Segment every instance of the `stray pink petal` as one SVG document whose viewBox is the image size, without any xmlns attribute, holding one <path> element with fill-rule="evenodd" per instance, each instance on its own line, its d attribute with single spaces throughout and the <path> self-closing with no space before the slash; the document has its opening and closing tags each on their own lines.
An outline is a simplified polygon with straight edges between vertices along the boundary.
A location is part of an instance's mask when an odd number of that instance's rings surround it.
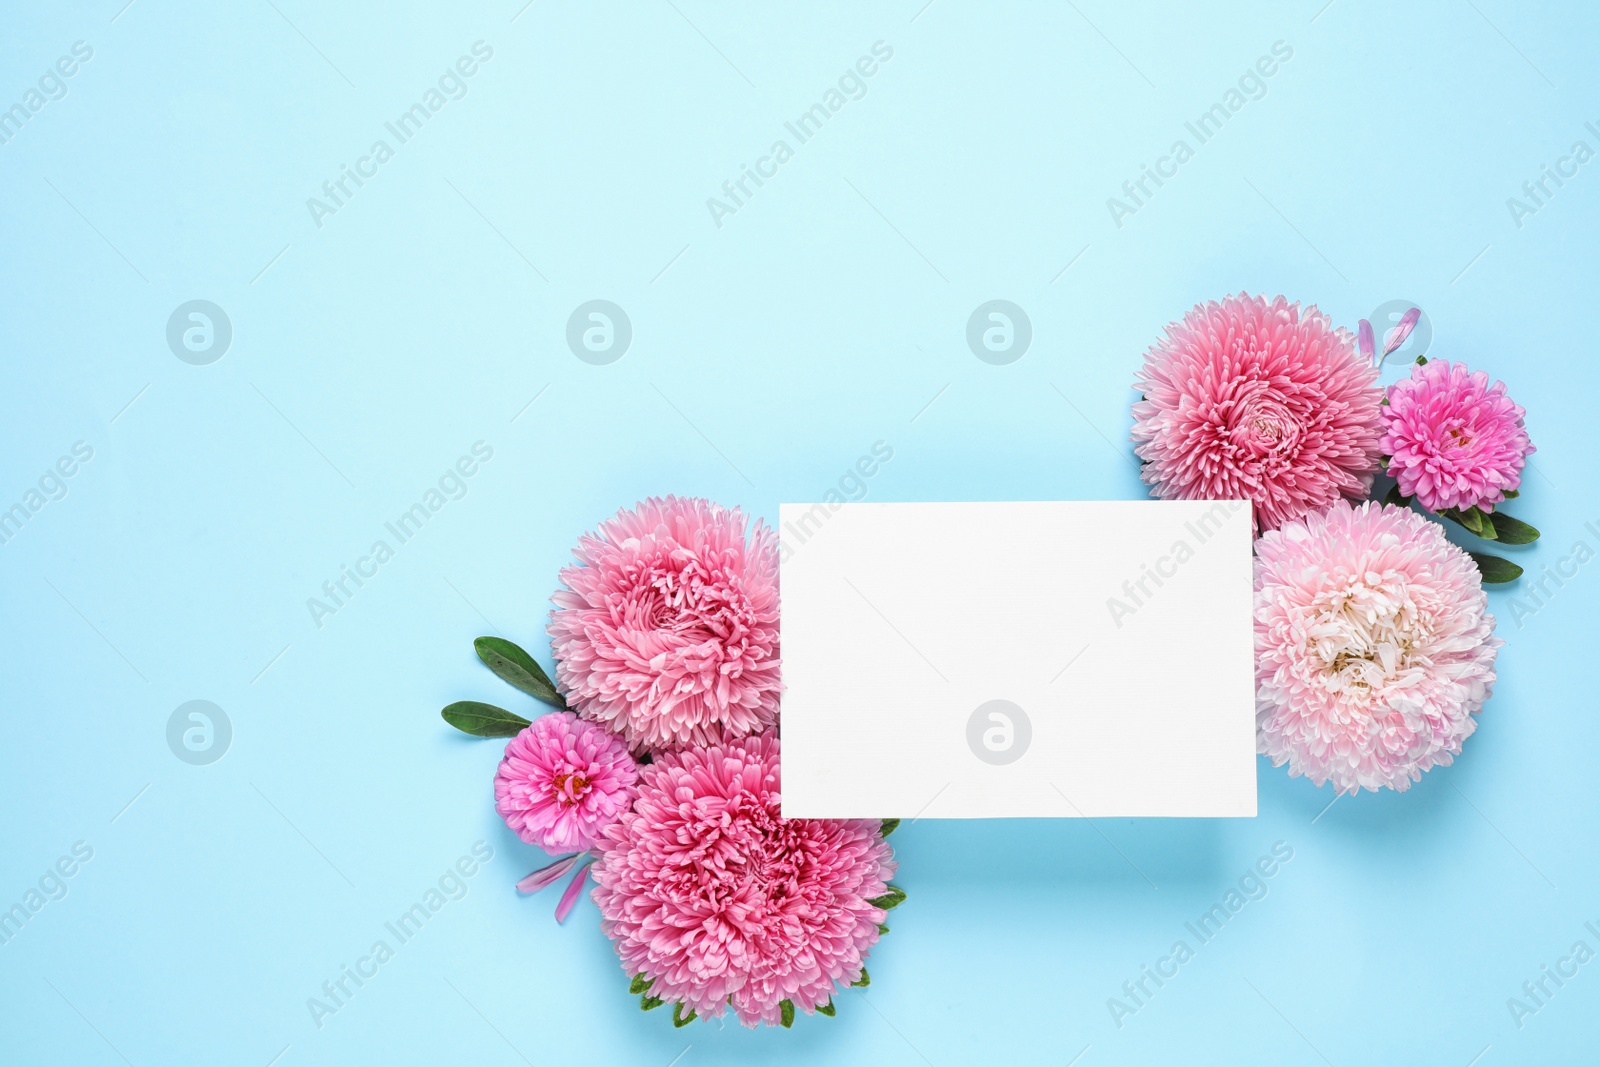
<svg viewBox="0 0 1600 1067">
<path fill-rule="evenodd" d="M 1364 358 L 1370 361 L 1374 358 L 1375 349 L 1374 340 L 1374 333 L 1371 323 L 1365 319 L 1361 319 L 1358 325 L 1358 336 L 1360 352 Z"/>
<path fill-rule="evenodd" d="M 563 922 L 576 905 L 581 892 L 588 880 L 588 859 L 586 858 L 583 864 L 564 892 L 556 908 L 555 917 L 558 923 Z"/>
<path fill-rule="evenodd" d="M 1412 331 L 1420 317 L 1420 308 L 1413 307 L 1404 314 L 1395 328 L 1389 333 L 1384 350 L 1385 357 L 1400 347 Z"/>
<path fill-rule="evenodd" d="M 533 893 L 554 883 L 567 873 L 580 861 L 587 857 L 588 853 L 577 853 L 562 858 L 551 864 L 532 873 L 516 884 L 517 890 L 524 893 Z"/>
</svg>

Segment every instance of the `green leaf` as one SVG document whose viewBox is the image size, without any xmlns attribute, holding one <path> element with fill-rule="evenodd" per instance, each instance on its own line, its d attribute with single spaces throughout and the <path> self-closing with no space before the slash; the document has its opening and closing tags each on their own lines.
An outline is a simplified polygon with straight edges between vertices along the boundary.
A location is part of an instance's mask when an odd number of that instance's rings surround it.
<svg viewBox="0 0 1600 1067">
<path fill-rule="evenodd" d="M 881 936 L 888 933 L 890 929 L 888 925 L 881 922 L 878 926 L 878 930 Z"/>
<path fill-rule="evenodd" d="M 865 967 L 863 967 L 861 977 L 858 981 L 851 983 L 851 987 L 865 987 L 870 986 L 870 977 Z"/>
<path fill-rule="evenodd" d="M 816 1009 L 817 1013 L 830 1017 L 836 1017 L 836 1010 L 831 999 L 827 1004 L 818 1006 Z"/>
<path fill-rule="evenodd" d="M 447 723 L 468 734 L 483 737 L 512 737 L 529 725 L 529 720 L 494 705 L 473 701 L 460 701 L 450 704 L 441 710 L 441 715 Z"/>
<path fill-rule="evenodd" d="M 868 903 L 875 907 L 885 910 L 889 910 L 896 907 L 906 899 L 905 892 L 890 884 L 888 893 L 881 896 L 869 899 Z"/>
<path fill-rule="evenodd" d="M 1495 536 L 1493 528 L 1486 520 L 1486 516 L 1475 507 L 1463 510 L 1451 508 L 1440 512 L 1441 516 L 1455 522 L 1477 536 L 1493 540 Z"/>
<path fill-rule="evenodd" d="M 1420 355 L 1415 359 L 1415 365 L 1425 365 L 1427 362 L 1426 356 Z"/>
<path fill-rule="evenodd" d="M 641 1010 L 645 1011 L 649 1011 L 661 1006 L 665 1001 L 661 998 L 652 996 L 645 994 L 641 996 Z"/>
<path fill-rule="evenodd" d="M 1386 505 L 1391 505 L 1401 507 L 1408 507 L 1412 498 L 1405 496 L 1401 492 L 1397 482 L 1389 491 L 1382 502 Z"/>
<path fill-rule="evenodd" d="M 1530 525 L 1502 512 L 1496 511 L 1488 516 L 1500 543 L 1516 545 L 1531 543 L 1539 538 L 1540 532 Z"/>
<path fill-rule="evenodd" d="M 680 1028 L 687 1025 L 697 1017 L 695 1010 L 690 1009 L 687 1016 L 682 1015 L 683 1005 L 681 1002 L 674 1004 L 673 1021 L 675 1028 Z"/>
<path fill-rule="evenodd" d="M 636 995 L 643 994 L 653 983 L 653 979 L 648 979 L 642 973 L 633 977 L 630 985 L 629 992 Z"/>
<path fill-rule="evenodd" d="M 896 830 L 901 823 L 901 819 L 886 819 L 882 821 L 881 830 L 881 836 L 886 838 Z"/>
<path fill-rule="evenodd" d="M 795 1016 L 795 1009 L 791 1000 L 785 999 L 780 1002 L 780 1023 L 784 1028 L 788 1028 L 792 1027 Z"/>
<path fill-rule="evenodd" d="M 1485 584 L 1501 584 L 1513 581 L 1522 575 L 1523 568 L 1512 562 L 1501 557 L 1487 554 L 1469 553 L 1479 569 Z"/>
<path fill-rule="evenodd" d="M 546 703 L 565 710 L 567 705 L 545 672 L 527 652 L 515 644 L 502 638 L 483 636 L 475 640 L 474 647 L 479 657 L 496 675 L 516 688 Z"/>
<path fill-rule="evenodd" d="M 1505 490 L 1502 495 L 1503 495 L 1505 499 L 1516 499 L 1520 494 L 1520 490 Z"/>
</svg>

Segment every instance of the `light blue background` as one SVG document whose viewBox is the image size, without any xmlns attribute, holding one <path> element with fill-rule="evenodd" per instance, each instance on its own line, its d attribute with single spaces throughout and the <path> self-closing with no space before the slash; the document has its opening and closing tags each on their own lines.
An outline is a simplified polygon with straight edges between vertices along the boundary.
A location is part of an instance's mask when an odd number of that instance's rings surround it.
<svg viewBox="0 0 1600 1067">
<path fill-rule="evenodd" d="M 492 626 L 547 658 L 546 600 L 579 532 L 644 494 L 702 494 L 774 519 L 779 501 L 817 498 L 880 439 L 895 456 L 869 483 L 874 501 L 1141 497 L 1126 441 L 1131 379 L 1143 348 L 1193 303 L 1244 288 L 1318 303 L 1348 327 L 1388 299 L 1415 299 L 1431 316 L 1434 355 L 1466 360 L 1509 382 L 1541 451 L 1514 512 L 1546 532 L 1520 559 L 1535 575 L 1595 533 L 1593 245 L 1600 232 L 1600 163 L 1591 163 L 1518 228 L 1505 202 L 1600 120 L 1594 8 L 1487 0 L 1200 5 L 894 3 L 760 10 L 695 0 L 614 5 L 199 3 L 6 5 L 0 106 L 10 106 L 78 39 L 95 55 L 0 151 L 0 348 L 5 358 L 0 507 L 10 507 L 78 440 L 95 454 L 0 552 L 4 717 L 0 907 L 16 901 L 78 840 L 95 855 L 0 953 L 0 1059 L 17 1064 L 667 1063 L 1031 1063 L 1494 1064 L 1590 1061 L 1600 1032 L 1600 963 L 1590 963 L 1519 1030 L 1505 1003 L 1600 921 L 1592 629 L 1600 566 L 1592 563 L 1518 626 L 1506 591 L 1490 593 L 1505 639 L 1498 688 L 1461 760 L 1405 793 L 1340 799 L 1260 762 L 1260 817 L 1249 821 L 917 822 L 894 837 L 908 899 L 871 960 L 873 987 L 840 995 L 837 1014 L 769 1033 L 640 1014 L 586 898 L 564 927 L 551 921 L 555 893 L 520 899 L 511 885 L 543 860 L 497 822 L 489 782 L 501 745 L 453 735 L 436 712 L 454 698 L 526 703 L 476 664 L 469 641 Z M 320 1030 L 305 1004 L 480 838 L 497 857 Z M 894 58 L 736 214 L 714 225 L 705 202 L 881 39 Z M 1253 902 L 1119 1030 L 1106 1005 L 1279 840 L 1295 853 Z M 305 604 L 480 439 L 494 458 L 321 629 Z M 479 39 L 494 58 L 321 229 L 305 205 Z M 1294 57 L 1120 229 L 1105 202 L 1156 158 L 1280 39 Z M 1036 335 L 1020 363 L 990 367 L 965 347 L 966 316 L 993 297 L 1025 307 Z M 620 363 L 591 367 L 565 347 L 567 315 L 593 297 L 624 306 L 636 336 Z M 191 698 L 222 705 L 235 733 L 221 762 L 190 767 L 167 750 L 166 719 Z M 200 297 L 227 310 L 232 348 L 209 367 L 179 362 L 163 336 L 172 309 Z"/>
</svg>

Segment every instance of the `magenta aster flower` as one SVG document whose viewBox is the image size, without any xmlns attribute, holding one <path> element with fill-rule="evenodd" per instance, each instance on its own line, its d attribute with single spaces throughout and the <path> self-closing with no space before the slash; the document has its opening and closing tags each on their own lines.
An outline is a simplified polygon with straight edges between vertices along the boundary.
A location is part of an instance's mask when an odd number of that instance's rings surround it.
<svg viewBox="0 0 1600 1067">
<path fill-rule="evenodd" d="M 1341 500 L 1324 513 L 1314 513 L 1262 535 L 1255 549 L 1255 609 L 1258 751 L 1319 785 L 1331 780 L 1339 793 L 1388 787 L 1403 791 L 1434 765 L 1449 765 L 1477 724 L 1474 717 L 1491 693 L 1498 647 L 1477 568 L 1470 556 L 1447 540 L 1441 526 L 1412 510 L 1370 503 L 1354 508 Z"/>
<path fill-rule="evenodd" d="M 1353 336 L 1310 306 L 1302 316 L 1299 305 L 1279 296 L 1272 302 L 1242 294 L 1193 308 L 1181 322 L 1167 326 L 1167 336 L 1149 350 L 1135 384 L 1143 398 L 1133 406 L 1135 451 L 1145 462 L 1141 475 L 1155 496 L 1166 499 L 1251 499 L 1256 530 L 1270 530 L 1342 498 L 1365 498 L 1379 463 L 1381 389 L 1376 385 L 1378 370 L 1359 357 Z"/>
<path fill-rule="evenodd" d="M 1392 458 L 1388 472 L 1397 481 L 1401 493 L 1416 500 L 1429 511 L 1478 508 L 1489 513 L 1504 499 L 1506 490 L 1517 491 L 1527 455 L 1536 450 L 1524 429 L 1524 409 L 1508 398 L 1503 381 L 1491 385 L 1484 371 L 1471 372 L 1464 364 L 1433 361 L 1414 367 L 1410 377 L 1391 386 L 1383 417 L 1385 431 L 1380 448 Z"/>
<path fill-rule="evenodd" d="M 575 553 L 582 564 L 563 569 L 549 628 L 557 664 L 557 679 L 570 705 L 581 715 L 620 734 L 634 751 L 714 743 L 762 731 L 777 721 L 780 689 L 777 536 L 758 522 L 747 545 L 744 513 L 701 499 L 651 498 L 607 521 L 581 539 Z"/>
<path fill-rule="evenodd" d="M 582 721 L 569 712 L 550 712 L 536 719 L 509 741 L 494 780 L 496 807 L 509 826 L 524 841 L 550 852 L 590 849 L 603 831 L 629 806 L 640 770 L 621 740 L 599 726 Z"/>
<path fill-rule="evenodd" d="M 779 740 L 770 733 L 707 748 L 666 754 L 646 768 L 634 807 L 606 832 L 593 872 L 603 929 L 614 942 L 626 973 L 649 981 L 648 994 L 704 1016 L 720 1016 L 729 1005 L 745 1025 L 779 1022 L 784 999 L 808 1014 L 829 1005 L 836 986 L 857 983 L 886 913 L 870 901 L 887 893 L 895 866 L 878 822 L 781 818 Z"/>
</svg>

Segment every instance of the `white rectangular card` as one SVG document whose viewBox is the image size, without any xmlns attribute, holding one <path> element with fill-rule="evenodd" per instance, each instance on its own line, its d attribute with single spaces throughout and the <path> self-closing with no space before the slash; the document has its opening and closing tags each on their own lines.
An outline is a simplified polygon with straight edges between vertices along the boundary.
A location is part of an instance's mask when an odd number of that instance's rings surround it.
<svg viewBox="0 0 1600 1067">
<path fill-rule="evenodd" d="M 1099 502 L 783 504 L 780 509 L 782 628 L 782 807 L 785 817 L 880 818 L 1255 816 L 1256 793 L 1250 508 L 1245 502 L 1118 501 Z"/>
</svg>

